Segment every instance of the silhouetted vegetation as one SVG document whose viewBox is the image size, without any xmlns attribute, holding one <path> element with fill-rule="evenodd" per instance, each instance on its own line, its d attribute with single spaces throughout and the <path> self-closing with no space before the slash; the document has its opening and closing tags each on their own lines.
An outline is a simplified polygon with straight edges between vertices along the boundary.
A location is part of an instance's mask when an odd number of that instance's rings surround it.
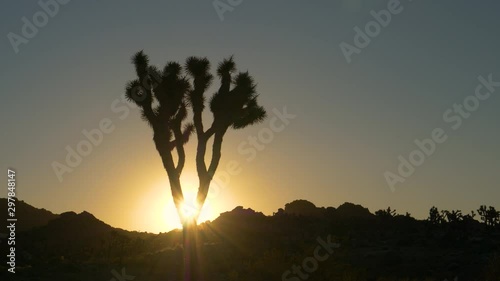
<svg viewBox="0 0 500 281">
<path fill-rule="evenodd" d="M 223 139 L 229 129 L 241 129 L 263 121 L 266 116 L 266 111 L 257 101 L 256 83 L 247 71 L 236 73 L 236 65 L 232 57 L 224 60 L 217 66 L 217 75 L 220 81 L 220 89 L 210 98 L 209 106 L 213 116 L 212 124 L 208 129 L 204 129 L 203 114 L 207 97 L 205 93 L 215 78 L 210 72 L 211 66 L 208 58 L 189 57 L 183 66 L 176 62 L 168 62 L 163 69 L 150 65 L 149 57 L 142 50 L 132 57 L 137 77 L 126 85 L 126 97 L 140 108 L 142 117 L 153 130 L 153 140 L 169 179 L 172 196 L 184 229 L 184 242 L 186 275 L 190 276 L 189 280 L 200 280 L 197 260 L 198 252 L 196 233 L 196 222 L 207 196 L 211 182 L 219 164 Z M 184 147 L 193 132 L 197 135 L 196 168 L 199 180 L 199 184 L 196 202 L 185 202 L 180 178 L 186 161 Z M 205 160 L 207 146 L 213 136 L 211 160 L 207 167 Z M 192 112 L 192 122 L 186 123 L 189 108 Z M 177 153 L 177 163 L 175 163 L 172 152 L 174 148 Z M 185 208 L 190 208 L 189 215 L 185 214 Z"/>
<path fill-rule="evenodd" d="M 500 222 L 500 212 L 495 209 L 494 207 L 490 206 L 488 208 L 484 205 L 483 205 L 478 209 L 478 213 L 482 221 L 487 225 L 492 227 L 497 226 Z"/>
<path fill-rule="evenodd" d="M 282 280 L 282 273 L 312 255 L 318 239 L 329 236 L 341 246 L 327 259 L 306 280 L 455 280 L 499 280 L 500 226 L 474 219 L 474 213 L 465 215 L 460 210 L 440 211 L 435 207 L 431 208 L 427 220 L 416 220 L 407 213 L 402 216 L 390 207 L 372 214 L 364 207 L 350 203 L 343 204 L 338 207 L 317 207 L 306 200 L 297 200 L 286 205 L 271 216 L 241 207 L 222 214 L 216 220 L 199 225 L 197 230 L 202 250 L 203 269 L 208 280 Z M 158 234 L 131 232 L 111 227 L 87 212 L 80 213 L 68 212 L 56 216 L 43 226 L 34 225 L 28 230 L 18 232 L 18 270 L 16 276 L 25 280 L 111 280 L 113 268 L 119 272 L 123 268 L 137 280 L 182 280 L 183 233 L 179 230 Z M 30 216 L 45 216 L 45 211 L 34 209 Z M 488 206 L 480 210 L 495 210 Z"/>
<path fill-rule="evenodd" d="M 375 215 L 382 218 L 392 218 L 396 216 L 396 210 L 391 210 L 390 206 L 389 208 L 388 206 L 387 210 L 379 210 L 375 212 Z"/>
</svg>

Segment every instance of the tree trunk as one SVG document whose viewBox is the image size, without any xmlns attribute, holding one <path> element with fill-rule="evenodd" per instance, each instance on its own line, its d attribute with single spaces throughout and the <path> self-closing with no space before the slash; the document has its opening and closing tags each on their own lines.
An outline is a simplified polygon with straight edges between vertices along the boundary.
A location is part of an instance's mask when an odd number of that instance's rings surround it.
<svg viewBox="0 0 500 281">
<path fill-rule="evenodd" d="M 197 229 L 197 225 L 195 220 L 187 220 L 183 225 L 183 250 L 184 268 L 183 272 L 184 276 L 184 281 L 201 281 L 200 250 Z"/>
</svg>

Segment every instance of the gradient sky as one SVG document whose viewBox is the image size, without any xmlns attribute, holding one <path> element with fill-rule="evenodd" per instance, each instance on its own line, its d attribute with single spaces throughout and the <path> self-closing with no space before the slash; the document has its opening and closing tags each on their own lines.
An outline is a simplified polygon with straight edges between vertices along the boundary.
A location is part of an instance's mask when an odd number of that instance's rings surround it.
<svg viewBox="0 0 500 281">
<path fill-rule="evenodd" d="M 425 218 L 431 206 L 468 212 L 482 204 L 499 206 L 500 132 L 500 88 L 475 111 L 458 130 L 452 130 L 442 117 L 445 111 L 474 93 L 480 75 L 493 74 L 494 80 L 500 81 L 500 39 L 498 35 L 500 3 L 496 1 L 401 1 L 402 10 L 348 65 L 339 47 L 342 41 L 353 44 L 355 26 L 363 27 L 373 19 L 369 11 L 386 9 L 388 1 L 255 1 L 245 0 L 231 12 L 226 12 L 222 22 L 210 1 L 70 1 L 26 44 L 20 45 L 18 55 L 14 52 L 7 35 L 10 31 L 21 35 L 22 17 L 30 18 L 41 9 L 36 1 L 8 1 L 2 10 L 0 20 L 0 47 L 1 59 L 0 92 L 3 100 L 0 112 L 2 181 L 6 181 L 6 169 L 11 166 L 17 170 L 19 199 L 56 213 L 86 210 L 113 226 L 132 230 L 164 232 L 178 226 L 166 175 L 152 141 L 152 131 L 140 120 L 138 109 L 130 109 L 130 114 L 122 120 L 111 108 L 112 103 L 123 96 L 125 83 L 135 76 L 130 57 L 143 48 L 153 63 L 161 67 L 169 60 L 183 62 L 190 55 L 207 56 L 215 66 L 220 60 L 234 54 L 239 70 L 250 71 L 258 83 L 261 102 L 272 116 L 272 108 L 286 108 L 297 117 L 250 161 L 237 150 L 239 145 L 269 125 L 270 118 L 263 123 L 242 131 L 230 131 L 225 137 L 220 172 L 230 160 L 239 163 L 242 171 L 208 201 L 203 219 L 213 219 L 220 213 L 240 205 L 270 214 L 294 199 L 307 199 L 319 206 L 337 206 L 347 201 L 361 204 L 373 211 L 391 206 L 401 213 L 408 211 L 415 217 Z M 432 129 L 442 127 L 449 139 L 392 193 L 383 175 L 386 170 L 396 172 L 399 154 L 405 157 L 416 148 L 414 140 L 430 137 Z M 84 137 L 80 131 L 97 128 L 103 118 L 110 118 L 115 128 L 76 168 L 59 182 L 51 166 L 55 160 L 64 164 L 67 144 L 74 148 Z M 188 162 L 182 178 L 188 193 L 196 187 L 193 138 L 187 149 Z"/>
</svg>

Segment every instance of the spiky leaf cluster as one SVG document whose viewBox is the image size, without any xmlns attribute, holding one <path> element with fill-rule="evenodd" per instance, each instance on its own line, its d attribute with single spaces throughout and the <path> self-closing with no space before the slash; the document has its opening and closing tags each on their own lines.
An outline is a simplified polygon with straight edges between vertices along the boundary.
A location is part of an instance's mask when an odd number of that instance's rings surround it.
<svg viewBox="0 0 500 281">
<path fill-rule="evenodd" d="M 173 130 L 184 128 L 182 134 L 187 141 L 189 135 L 194 129 L 194 125 L 190 124 L 184 125 L 182 123 L 188 115 L 187 106 L 191 107 L 195 115 L 200 116 L 205 107 L 205 93 L 211 85 L 214 77 L 210 72 L 211 65 L 207 58 L 189 57 L 183 66 L 176 62 L 168 62 L 162 70 L 149 64 L 149 57 L 142 50 L 133 56 L 132 60 L 138 78 L 131 81 L 126 86 L 126 97 L 141 108 L 143 119 L 153 127 L 168 127 L 169 137 L 174 136 Z M 232 57 L 222 61 L 217 68 L 217 75 L 220 80 L 220 89 L 210 98 L 210 109 L 214 117 L 212 125 L 213 130 L 225 131 L 230 127 L 238 129 L 260 122 L 265 118 L 266 113 L 263 107 L 258 105 L 257 100 L 256 83 L 247 71 L 235 74 L 236 66 Z"/>
<path fill-rule="evenodd" d="M 221 81 L 221 85 L 218 91 L 215 93 L 210 101 L 210 108 L 214 116 L 214 124 L 218 127 L 226 128 L 230 126 L 235 129 L 240 129 L 253 124 L 263 121 L 266 115 L 266 111 L 263 107 L 258 105 L 257 100 L 258 95 L 256 91 L 256 84 L 252 76 L 247 72 L 241 72 L 235 75 L 235 65 L 232 56 L 219 64 L 217 73 Z"/>
<path fill-rule="evenodd" d="M 257 100 L 256 83 L 247 71 L 236 73 L 236 66 L 232 56 L 224 60 L 217 66 L 217 76 L 220 80 L 220 86 L 218 90 L 210 99 L 210 109 L 213 115 L 212 124 L 208 129 L 204 130 L 203 114 L 206 99 L 205 94 L 213 82 L 214 77 L 210 72 L 211 65 L 208 59 L 197 57 L 189 57 L 183 66 L 176 62 L 167 62 L 162 70 L 150 64 L 148 57 L 142 50 L 134 55 L 132 59 L 137 77 L 126 85 L 125 93 L 128 100 L 136 104 L 141 110 L 142 117 L 153 129 L 155 146 L 161 157 L 163 165 L 168 174 L 173 198 L 182 221 L 181 205 L 184 199 L 180 179 L 185 162 L 184 144 L 188 141 L 192 133 L 196 132 L 198 142 L 196 154 L 196 166 L 200 183 L 197 196 L 198 207 L 200 210 L 207 196 L 210 183 L 217 168 L 221 157 L 221 150 L 223 138 L 228 128 L 239 129 L 263 121 L 266 115 L 264 108 L 258 105 Z M 211 161 L 208 167 L 205 162 L 205 156 L 208 140 L 213 137 Z M 188 108 L 192 108 L 192 123 L 184 123 L 188 116 Z M 171 152 L 174 148 L 177 153 L 177 164 L 174 163 L 174 158 Z"/>
<path fill-rule="evenodd" d="M 125 93 L 128 100 L 138 105 L 141 109 L 142 117 L 152 127 L 159 130 L 164 129 L 170 137 L 175 134 L 174 130 L 180 130 L 183 122 L 187 116 L 187 109 L 185 97 L 191 86 L 186 76 L 182 76 L 182 67 L 177 62 L 168 62 L 161 72 L 157 67 L 149 65 L 149 58 L 141 51 L 134 55 L 132 61 L 135 67 L 137 78 L 127 84 Z M 183 141 L 187 141 L 188 137 L 193 130 L 192 125 L 184 125 L 184 131 L 180 134 L 184 136 Z"/>
</svg>

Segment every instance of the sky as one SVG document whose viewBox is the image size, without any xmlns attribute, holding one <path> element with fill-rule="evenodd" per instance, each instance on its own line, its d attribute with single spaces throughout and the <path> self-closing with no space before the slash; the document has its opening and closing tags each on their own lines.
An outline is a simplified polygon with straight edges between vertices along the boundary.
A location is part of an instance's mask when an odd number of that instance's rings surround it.
<svg viewBox="0 0 500 281">
<path fill-rule="evenodd" d="M 49 7 L 50 15 L 41 8 L 50 1 L 8 1 L 0 13 L 0 91 L 3 101 L 0 105 L 2 181 L 7 182 L 6 169 L 16 169 L 17 197 L 36 207 L 47 209 L 55 213 L 87 211 L 114 227 L 155 233 L 168 231 L 179 226 L 169 189 L 168 179 L 152 141 L 152 130 L 140 119 L 139 110 L 123 100 L 125 83 L 135 77 L 131 56 L 141 49 L 149 55 L 152 64 L 163 67 L 168 60 L 183 63 L 189 55 L 208 57 L 214 66 L 233 54 L 239 71 L 249 71 L 257 82 L 260 103 L 267 109 L 269 117 L 262 123 L 243 130 L 229 131 L 224 139 L 221 163 L 200 220 L 210 220 L 239 205 L 270 215 L 295 199 L 306 199 L 319 206 L 337 206 L 345 202 L 360 204 L 374 211 L 390 206 L 400 213 L 410 212 L 416 218 L 425 218 L 433 205 L 443 209 L 459 209 L 467 213 L 483 204 L 499 207 L 500 132 L 498 128 L 500 99 L 500 39 L 497 35 L 500 22 L 498 1 L 361 1 L 260 1 L 61 1 Z M 75 166 L 58 178 L 52 163 L 66 164 L 67 148 L 74 150 L 87 138 L 81 131 L 94 132 L 103 124 L 106 130 L 101 141 L 91 147 Z M 181 179 L 187 196 L 196 191 L 195 142 L 195 137 L 187 146 L 187 164 Z M 248 138 L 257 138 L 260 142 L 254 147 Z M 23 18 L 38 29 L 30 30 Z M 205 115 L 207 125 L 211 116 L 208 111 Z"/>
</svg>

